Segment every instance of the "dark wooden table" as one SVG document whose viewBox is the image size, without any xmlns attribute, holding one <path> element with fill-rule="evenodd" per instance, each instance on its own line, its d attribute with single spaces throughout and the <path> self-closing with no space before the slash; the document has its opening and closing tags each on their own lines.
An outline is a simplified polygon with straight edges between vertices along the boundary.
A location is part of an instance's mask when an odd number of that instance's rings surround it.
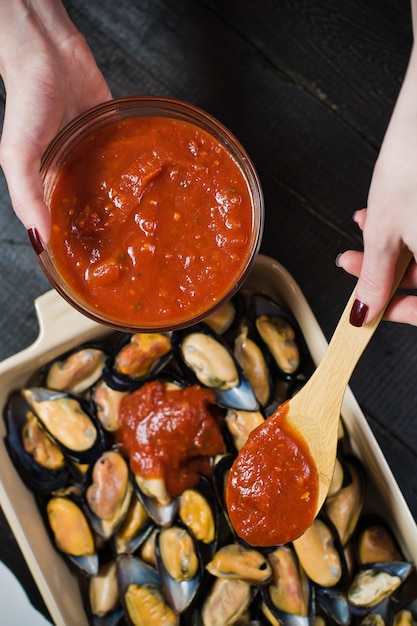
<svg viewBox="0 0 417 626">
<path fill-rule="evenodd" d="M 303 290 L 326 336 L 330 337 L 355 282 L 335 266 L 335 256 L 349 247 L 361 248 L 361 236 L 350 215 L 365 205 L 371 173 L 405 71 L 412 40 L 409 0 L 247 0 L 116 0 L 65 0 L 70 15 L 86 37 L 115 97 L 138 94 L 175 97 L 197 104 L 227 125 L 249 151 L 263 184 L 266 207 L 266 223 L 262 252 L 277 259 L 289 270 Z M 351 386 L 363 409 L 415 517 L 417 513 L 417 328 L 385 323 L 381 325 L 352 377 Z M 24 231 L 11 209 L 4 178 L 0 178 L 0 309 L 1 327 L 0 360 L 28 346 L 39 333 L 32 300 L 50 288 L 37 263 Z M 20 577 L 36 607 L 44 608 L 4 517 L 0 521 L 0 557 Z M 4 89 L 0 100 L 4 110 Z"/>
</svg>

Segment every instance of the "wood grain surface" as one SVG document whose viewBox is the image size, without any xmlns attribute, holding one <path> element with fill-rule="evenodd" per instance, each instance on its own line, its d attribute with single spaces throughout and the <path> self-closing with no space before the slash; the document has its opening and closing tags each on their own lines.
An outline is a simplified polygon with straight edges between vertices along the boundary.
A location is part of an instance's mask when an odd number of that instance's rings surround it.
<svg viewBox="0 0 417 626">
<path fill-rule="evenodd" d="M 259 173 L 265 195 L 266 221 L 262 252 L 277 259 L 290 271 L 306 296 L 327 338 L 331 335 L 355 283 L 334 265 L 337 254 L 348 248 L 361 248 L 361 235 L 351 218 L 354 211 L 365 206 L 372 169 L 405 71 L 412 40 L 409 0 L 260 0 L 244 2 L 232 0 L 65 0 L 69 13 L 87 39 L 115 97 L 130 95 L 159 95 L 180 98 L 202 107 L 230 128 L 249 152 Z M 417 516 L 417 328 L 382 323 L 352 377 L 351 386 L 390 464 L 414 516 Z M 37 264 L 25 232 L 12 210 L 3 176 L 0 180 L 0 304 L 1 326 L 0 360 L 31 344 L 39 332 L 32 301 L 50 287 Z M 43 606 L 4 519 L 1 520 L 0 557 L 17 572 L 36 606 Z M 1 117 L 4 111 L 5 95 L 1 87 Z"/>
</svg>

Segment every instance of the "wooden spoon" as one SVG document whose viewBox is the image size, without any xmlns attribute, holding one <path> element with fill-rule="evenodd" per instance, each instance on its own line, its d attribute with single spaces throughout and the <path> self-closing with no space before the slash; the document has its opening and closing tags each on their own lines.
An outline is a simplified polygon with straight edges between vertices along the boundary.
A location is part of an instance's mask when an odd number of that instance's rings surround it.
<svg viewBox="0 0 417 626">
<path fill-rule="evenodd" d="M 357 362 L 375 331 L 413 256 L 404 248 L 398 260 L 392 291 L 384 309 L 376 318 L 360 327 L 353 327 L 348 320 L 356 292 L 351 296 L 339 321 L 324 357 L 309 380 L 296 395 L 279 407 L 275 413 L 253 432 L 240 452 L 229 473 L 226 491 L 226 499 L 232 523 L 240 536 L 253 545 L 271 546 L 295 540 L 310 525 L 322 506 L 327 495 L 333 475 L 336 457 L 340 412 L 345 391 Z M 300 477 L 291 472 L 289 456 L 282 467 L 276 459 L 283 454 L 276 444 L 276 439 L 283 429 L 305 452 L 304 458 L 310 462 L 316 482 L 316 497 L 310 497 L 311 493 L 309 488 L 299 490 L 302 508 L 299 512 L 293 496 L 300 485 Z M 281 477 L 287 470 L 287 484 L 283 485 Z"/>
</svg>

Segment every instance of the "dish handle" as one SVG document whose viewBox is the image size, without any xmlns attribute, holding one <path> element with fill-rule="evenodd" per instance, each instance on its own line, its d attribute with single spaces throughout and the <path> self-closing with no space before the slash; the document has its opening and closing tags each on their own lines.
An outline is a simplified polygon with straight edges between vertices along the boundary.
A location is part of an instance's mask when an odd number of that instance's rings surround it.
<svg viewBox="0 0 417 626">
<path fill-rule="evenodd" d="M 68 303 L 53 289 L 35 299 L 34 304 L 39 326 L 39 331 L 36 339 L 31 345 L 0 363 L 0 373 L 32 358 L 46 354 L 58 353 L 65 350 L 67 345 L 76 340 L 81 343 L 88 338 L 98 337 L 108 331 L 108 328 L 91 320 L 76 310 Z"/>
</svg>

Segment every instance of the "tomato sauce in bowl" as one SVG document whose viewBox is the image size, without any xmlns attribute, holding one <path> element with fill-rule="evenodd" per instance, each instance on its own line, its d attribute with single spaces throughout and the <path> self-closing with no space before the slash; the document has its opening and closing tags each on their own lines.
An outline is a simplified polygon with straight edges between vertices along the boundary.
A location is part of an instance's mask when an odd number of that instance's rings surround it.
<svg viewBox="0 0 417 626">
<path fill-rule="evenodd" d="M 188 325 L 202 318 L 234 293 L 241 283 L 259 248 L 263 222 L 263 200 L 257 176 L 245 152 L 229 132 L 215 120 L 195 107 L 171 100 L 133 98 L 107 103 L 89 113 L 64 131 L 46 155 L 42 168 L 45 186 L 45 199 L 50 209 L 52 224 L 51 238 L 45 253 L 40 256 L 41 265 L 57 290 L 77 308 L 92 318 L 117 328 L 143 331 L 171 329 Z"/>
</svg>

